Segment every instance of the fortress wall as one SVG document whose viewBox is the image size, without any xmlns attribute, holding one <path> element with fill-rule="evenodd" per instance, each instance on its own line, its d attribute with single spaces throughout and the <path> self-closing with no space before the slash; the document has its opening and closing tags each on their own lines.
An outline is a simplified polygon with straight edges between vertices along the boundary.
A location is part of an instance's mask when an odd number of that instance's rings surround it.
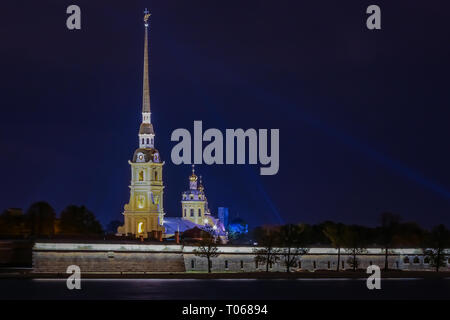
<svg viewBox="0 0 450 320">
<path fill-rule="evenodd" d="M 97 252 L 81 251 L 35 251 L 33 254 L 33 272 L 38 273 L 65 273 L 68 266 L 73 265 L 79 266 L 82 272 L 108 273 L 125 272 L 185 272 L 184 260 L 181 253 L 165 253 L 143 252 L 115 252 L 101 251 Z"/>
<path fill-rule="evenodd" d="M 241 255 L 235 254 L 223 254 L 212 259 L 212 271 L 253 272 L 266 270 L 266 266 L 260 263 L 256 265 L 253 254 L 245 254 Z M 316 255 L 307 254 L 300 258 L 300 264 L 290 270 L 306 270 L 310 271 L 319 270 L 335 270 L 337 267 L 337 255 L 332 254 Z M 410 256 L 410 264 L 404 264 L 402 255 L 392 255 L 388 257 L 389 268 L 393 269 L 408 270 L 431 270 L 430 264 L 423 264 L 423 256 L 419 256 L 420 262 L 416 264 L 411 262 L 415 256 Z M 186 271 L 207 271 L 207 259 L 190 254 L 184 254 Z M 374 264 L 379 266 L 382 270 L 384 267 L 384 256 L 380 255 L 359 255 L 357 258 L 359 262 L 359 268 L 365 269 L 370 265 Z M 340 258 L 340 269 L 352 269 L 348 261 L 350 256 L 343 254 Z M 282 262 L 283 258 L 281 257 L 280 261 L 272 266 L 269 271 L 285 271 L 286 269 Z M 446 269 L 450 271 L 448 263 Z M 445 266 L 442 270 L 446 270 Z"/>
<path fill-rule="evenodd" d="M 168 245 L 164 244 L 116 244 L 106 243 L 98 244 L 36 243 L 33 249 L 33 273 L 65 273 L 68 265 L 78 265 L 82 272 L 103 273 L 138 272 L 166 272 L 207 271 L 207 258 L 195 256 L 193 246 Z M 254 258 L 254 247 L 246 246 L 219 246 L 220 256 L 212 258 L 212 271 L 219 272 L 246 272 L 265 271 L 266 266 L 260 263 L 256 264 Z M 336 250 L 332 248 L 311 248 L 308 254 L 300 257 L 301 264 L 290 270 L 335 270 L 337 262 Z M 395 249 L 389 256 L 389 265 L 390 269 L 411 270 L 433 270 L 429 264 L 424 263 L 424 257 L 419 249 Z M 369 249 L 366 254 L 358 255 L 359 267 L 364 269 L 373 263 L 384 269 L 384 257 L 382 249 Z M 350 269 L 349 254 L 342 253 L 340 261 L 340 269 Z M 279 262 L 272 265 L 271 271 L 286 271 L 281 258 Z M 442 270 L 450 270 L 450 264 L 448 263 Z"/>
</svg>

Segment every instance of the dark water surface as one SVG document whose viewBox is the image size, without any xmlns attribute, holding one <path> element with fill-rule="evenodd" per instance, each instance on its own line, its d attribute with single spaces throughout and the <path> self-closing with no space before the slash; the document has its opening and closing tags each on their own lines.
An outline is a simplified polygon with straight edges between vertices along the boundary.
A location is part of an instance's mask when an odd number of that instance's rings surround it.
<svg viewBox="0 0 450 320">
<path fill-rule="evenodd" d="M 206 280 L 200 279 L 84 279 L 81 283 L 81 290 L 68 290 L 64 279 L 0 279 L 0 300 L 19 299 L 132 299 L 158 300 L 187 299 L 191 300 L 202 299 L 220 299 L 224 300 L 233 299 L 278 299 L 282 300 L 305 299 L 450 299 L 450 279 L 382 279 L 381 290 L 367 290 L 366 279 L 302 279 L 288 280 L 218 279 Z"/>
</svg>

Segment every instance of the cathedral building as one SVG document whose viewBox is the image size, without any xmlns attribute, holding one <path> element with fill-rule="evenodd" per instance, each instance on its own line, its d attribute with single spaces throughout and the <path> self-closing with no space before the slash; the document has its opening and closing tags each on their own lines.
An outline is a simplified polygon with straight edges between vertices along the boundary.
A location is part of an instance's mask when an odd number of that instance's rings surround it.
<svg viewBox="0 0 450 320">
<path fill-rule="evenodd" d="M 199 179 L 195 173 L 194 165 L 192 168 L 192 173 L 189 177 L 189 190 L 183 192 L 181 200 L 181 217 L 168 217 L 164 219 L 165 234 L 167 238 L 174 235 L 176 231 L 183 232 L 187 230 L 196 228 L 201 229 L 209 228 L 212 229 L 213 233 L 220 238 L 222 242 L 227 242 L 227 237 L 225 227 L 223 221 L 213 216 L 210 211 L 205 191 L 201 178 Z"/>
<path fill-rule="evenodd" d="M 150 14 L 146 10 L 144 18 L 145 33 L 144 46 L 143 94 L 142 115 L 142 119 L 138 135 L 139 148 L 135 151 L 132 159 L 129 163 L 131 168 L 130 199 L 128 203 L 124 207 L 124 225 L 118 228 L 118 233 L 125 235 L 134 235 L 137 237 L 147 238 L 149 234 L 162 234 L 164 231 L 163 223 L 164 219 L 163 192 L 164 188 L 162 171 L 164 163 L 161 159 L 158 151 L 155 147 L 155 135 L 151 119 L 150 96 L 148 66 L 148 21 Z"/>
<path fill-rule="evenodd" d="M 143 92 L 142 117 L 138 135 L 138 147 L 129 163 L 131 168 L 130 198 L 128 203 L 124 205 L 124 225 L 118 228 L 117 234 L 132 236 L 139 238 L 165 238 L 173 236 L 176 231 L 183 232 L 189 229 L 210 227 L 223 239 L 226 235 L 223 223 L 211 215 L 202 181 L 198 179 L 193 165 L 191 175 L 189 179 L 189 189 L 182 194 L 182 212 L 181 217 L 165 217 L 163 197 L 164 193 L 163 174 L 163 162 L 159 153 L 155 146 L 155 134 L 151 120 L 148 60 L 148 21 L 150 14 L 145 10 L 144 23 L 145 28 L 144 51 Z"/>
</svg>

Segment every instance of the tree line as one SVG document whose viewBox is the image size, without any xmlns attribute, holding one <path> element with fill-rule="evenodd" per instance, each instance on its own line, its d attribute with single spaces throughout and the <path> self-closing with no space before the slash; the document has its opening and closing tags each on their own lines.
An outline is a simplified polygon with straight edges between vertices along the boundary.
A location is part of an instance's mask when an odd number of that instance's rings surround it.
<svg viewBox="0 0 450 320">
<path fill-rule="evenodd" d="M 400 216 L 386 211 L 380 215 L 380 225 L 374 228 L 357 225 L 347 225 L 330 221 L 315 225 L 302 224 L 270 225 L 257 227 L 249 234 L 243 234 L 239 237 L 234 238 L 230 243 L 239 244 L 250 244 L 254 245 L 255 262 L 264 265 L 267 273 L 273 264 L 280 263 L 284 266 L 286 272 L 290 272 L 292 268 L 298 267 L 301 257 L 309 252 L 309 247 L 320 246 L 331 246 L 337 250 L 337 258 L 336 271 L 340 272 L 341 260 L 341 255 L 347 256 L 347 263 L 353 271 L 357 270 L 360 263 L 358 256 L 367 252 L 367 248 L 373 247 L 382 248 L 384 255 L 384 270 L 389 270 L 389 263 L 388 258 L 393 248 L 417 248 L 422 249 L 424 256 L 432 267 L 438 272 L 440 267 L 446 266 L 450 253 L 450 231 L 442 224 L 427 230 L 412 222 L 401 222 Z M 211 231 L 211 236 L 204 237 L 198 244 L 195 254 L 208 259 L 208 272 L 211 272 L 211 259 L 220 255 L 217 246 L 217 242 Z"/>
<path fill-rule="evenodd" d="M 298 264 L 300 257 L 308 252 L 308 248 L 312 246 L 333 246 L 337 251 L 337 262 L 336 271 L 339 271 L 342 253 L 349 257 L 347 262 L 355 272 L 360 263 L 358 256 L 367 252 L 367 248 L 373 247 L 382 248 L 384 255 L 384 269 L 389 270 L 388 258 L 392 249 L 413 247 L 422 249 L 425 257 L 436 271 L 445 266 L 450 255 L 450 231 L 442 224 L 428 230 L 422 228 L 415 223 L 402 223 L 400 216 L 390 213 L 382 213 L 380 219 L 380 225 L 374 228 L 356 225 L 346 225 L 329 221 L 323 223 L 319 225 L 291 224 L 280 226 L 265 226 L 254 228 L 251 239 L 261 248 L 255 250 L 255 260 L 264 264 L 267 272 L 272 264 L 280 262 L 285 266 L 287 272 Z"/>
<path fill-rule="evenodd" d="M 62 210 L 58 219 L 54 208 L 46 202 L 41 201 L 32 204 L 24 214 L 15 213 L 10 210 L 5 210 L 0 216 L 0 235 L 12 236 L 19 235 L 30 237 L 46 237 L 50 238 L 56 235 L 78 236 L 81 235 L 87 236 L 104 234 L 103 227 L 92 212 L 84 206 L 69 205 Z"/>
<path fill-rule="evenodd" d="M 274 263 L 282 263 L 286 268 L 287 272 L 298 265 L 301 256 L 307 254 L 311 246 L 331 246 L 337 249 L 337 272 L 341 264 L 341 254 L 345 254 L 348 258 L 347 262 L 354 271 L 360 266 L 358 256 L 366 252 L 367 248 L 374 247 L 382 248 L 384 253 L 384 269 L 389 270 L 388 256 L 393 248 L 422 248 L 424 255 L 436 271 L 446 265 L 449 256 L 450 240 L 450 231 L 443 225 L 439 225 L 429 230 L 422 228 L 417 224 L 412 222 L 401 222 L 400 216 L 387 212 L 380 215 L 380 225 L 374 228 L 357 225 L 347 225 L 330 221 L 315 225 L 301 224 L 290 224 L 278 226 L 271 225 L 257 227 L 248 235 L 243 234 L 241 238 L 233 239 L 232 243 L 245 243 L 258 244 L 255 248 L 255 262 L 264 264 L 267 272 Z M 103 227 L 92 212 L 84 206 L 69 205 L 62 210 L 58 219 L 53 207 L 45 201 L 33 203 L 24 214 L 16 214 L 6 210 L 0 215 L 0 235 L 24 235 L 30 237 L 52 237 L 56 235 L 75 236 L 97 236 L 106 234 Z M 211 259 L 219 255 L 217 248 L 216 238 L 212 236 L 205 236 L 198 244 L 197 255 L 207 258 L 210 267 Z M 120 222 L 112 221 L 108 229 L 115 231 Z M 212 230 L 205 234 L 214 234 Z"/>
</svg>

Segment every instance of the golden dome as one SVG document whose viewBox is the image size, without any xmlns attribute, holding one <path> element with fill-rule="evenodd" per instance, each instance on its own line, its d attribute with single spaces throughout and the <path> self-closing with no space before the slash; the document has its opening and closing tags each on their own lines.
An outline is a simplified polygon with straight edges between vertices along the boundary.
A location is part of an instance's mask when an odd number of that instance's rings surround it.
<svg viewBox="0 0 450 320">
<path fill-rule="evenodd" d="M 195 172 L 194 165 L 192 165 L 192 173 L 189 178 L 190 181 L 192 182 L 196 182 L 198 178 L 197 177 L 195 174 Z"/>
</svg>

